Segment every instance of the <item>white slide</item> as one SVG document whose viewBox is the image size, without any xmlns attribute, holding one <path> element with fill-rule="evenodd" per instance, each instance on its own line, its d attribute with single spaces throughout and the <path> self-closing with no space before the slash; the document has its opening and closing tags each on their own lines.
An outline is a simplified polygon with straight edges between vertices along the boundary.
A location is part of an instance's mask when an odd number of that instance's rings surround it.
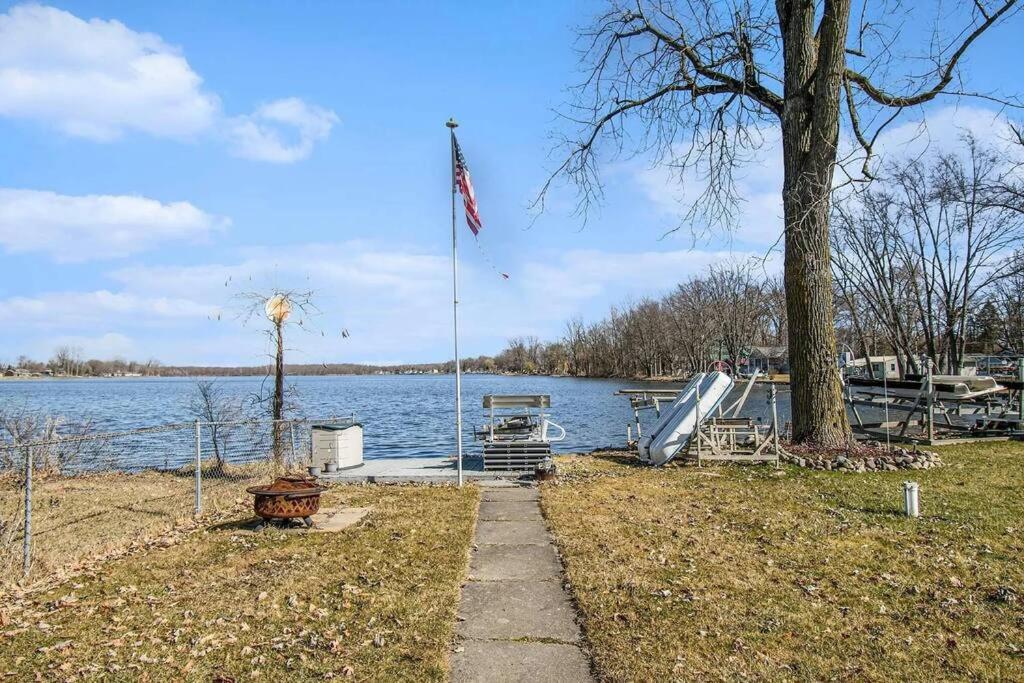
<svg viewBox="0 0 1024 683">
<path fill-rule="evenodd" d="M 730 376 L 721 372 L 696 374 L 680 392 L 676 400 L 652 429 L 651 435 L 642 439 L 638 445 L 639 458 L 643 461 L 658 466 L 663 465 L 671 460 L 687 446 L 698 424 L 698 412 L 701 423 L 716 410 L 733 388 L 734 382 Z"/>
</svg>

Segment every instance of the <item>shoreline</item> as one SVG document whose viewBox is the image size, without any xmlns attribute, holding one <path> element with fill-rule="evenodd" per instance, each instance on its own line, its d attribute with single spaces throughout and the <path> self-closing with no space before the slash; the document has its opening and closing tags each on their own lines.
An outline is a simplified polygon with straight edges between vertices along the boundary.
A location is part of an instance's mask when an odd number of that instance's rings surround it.
<svg viewBox="0 0 1024 683">
<path fill-rule="evenodd" d="M 118 380 L 202 379 L 206 378 L 229 379 L 258 378 L 268 376 L 261 374 L 170 374 L 135 376 L 100 376 L 90 375 L 68 376 L 0 376 L 0 381 L 23 382 L 41 381 Z M 682 376 L 629 377 L 607 376 L 581 376 L 561 374 L 534 374 L 463 372 L 463 376 L 472 375 L 503 377 L 606 380 L 628 382 L 663 383 L 684 383 L 686 378 Z M 294 372 L 285 374 L 286 378 L 303 377 L 447 377 L 454 376 L 453 372 L 425 373 L 310 373 Z M 781 374 L 771 377 L 759 376 L 755 383 L 763 384 L 789 385 L 789 375 Z M 746 382 L 742 378 L 737 383 Z"/>
</svg>

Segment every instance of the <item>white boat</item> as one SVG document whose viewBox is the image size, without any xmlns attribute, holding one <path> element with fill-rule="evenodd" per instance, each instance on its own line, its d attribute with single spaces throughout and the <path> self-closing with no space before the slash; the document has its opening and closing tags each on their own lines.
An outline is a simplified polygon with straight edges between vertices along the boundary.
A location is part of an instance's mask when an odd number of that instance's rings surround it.
<svg viewBox="0 0 1024 683">
<path fill-rule="evenodd" d="M 734 380 L 723 372 L 697 373 L 681 391 L 677 399 L 665 413 L 654 427 L 651 434 L 640 441 L 638 445 L 639 456 L 642 461 L 655 465 L 664 465 L 685 449 L 699 424 L 704 422 L 720 405 L 734 386 Z"/>
<path fill-rule="evenodd" d="M 935 399 L 945 401 L 971 401 L 987 397 L 1005 390 L 994 378 L 983 376 L 953 375 L 932 375 L 932 381 Z M 925 381 L 923 377 L 916 375 L 908 375 L 907 379 L 901 380 L 892 379 L 888 380 L 853 377 L 848 377 L 846 381 L 854 394 L 881 397 L 914 399 L 918 396 Z"/>
</svg>

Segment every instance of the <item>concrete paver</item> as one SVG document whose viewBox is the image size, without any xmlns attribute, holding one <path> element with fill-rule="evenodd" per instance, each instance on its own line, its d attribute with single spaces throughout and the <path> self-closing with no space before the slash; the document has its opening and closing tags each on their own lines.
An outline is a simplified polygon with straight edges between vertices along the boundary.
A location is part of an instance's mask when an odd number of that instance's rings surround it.
<svg viewBox="0 0 1024 683">
<path fill-rule="evenodd" d="M 479 511 L 479 519 L 487 521 L 506 521 L 543 520 L 539 506 L 535 501 L 481 501 Z"/>
<path fill-rule="evenodd" d="M 547 528 L 542 521 L 534 520 L 500 521 L 494 520 L 483 520 L 478 522 L 475 541 L 479 545 L 549 545 L 551 541 Z"/>
<path fill-rule="evenodd" d="M 512 580 L 559 581 L 561 566 L 553 546 L 540 546 L 531 544 L 515 545 L 492 545 L 479 545 L 472 555 L 470 565 L 470 579 L 478 581 Z"/>
<path fill-rule="evenodd" d="M 468 640 L 463 644 L 464 651 L 457 654 L 453 661 L 451 677 L 453 681 L 468 682 L 523 682 L 582 683 L 592 681 L 589 671 L 589 662 L 579 647 L 572 645 L 529 642 L 489 641 L 478 641 Z"/>
<path fill-rule="evenodd" d="M 461 620 L 457 632 L 466 638 L 515 640 L 520 639 L 541 639 L 573 644 L 580 639 L 580 631 L 575 621 L 575 611 L 559 582 L 551 581 L 483 581 L 468 583 L 464 588 L 459 612 Z"/>
<path fill-rule="evenodd" d="M 487 502 L 516 502 L 539 501 L 539 493 L 537 489 L 533 487 L 523 487 L 512 485 L 499 489 L 488 488 L 481 492 L 481 500 Z"/>
</svg>

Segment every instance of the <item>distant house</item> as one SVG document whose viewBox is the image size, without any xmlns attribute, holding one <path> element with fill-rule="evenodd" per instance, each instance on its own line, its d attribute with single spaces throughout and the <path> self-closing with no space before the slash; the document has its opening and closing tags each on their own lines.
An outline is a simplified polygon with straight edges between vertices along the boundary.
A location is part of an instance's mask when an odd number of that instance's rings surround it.
<svg viewBox="0 0 1024 683">
<path fill-rule="evenodd" d="M 962 370 L 957 374 L 973 375 L 1013 374 L 1015 370 L 1014 355 L 1001 355 L 966 353 L 962 360 Z"/>
<path fill-rule="evenodd" d="M 789 373 L 788 354 L 788 348 L 784 346 L 756 346 L 751 348 L 747 361 L 747 371 L 751 373 L 758 369 L 763 374 Z"/>
<path fill-rule="evenodd" d="M 859 369 L 861 375 L 865 377 L 871 376 L 876 379 L 883 379 L 883 372 L 886 379 L 899 379 L 900 375 L 898 359 L 896 355 L 884 355 L 882 356 L 869 356 L 867 360 L 863 358 L 856 358 L 847 365 L 847 368 Z M 870 363 L 870 374 L 867 370 L 867 363 Z"/>
</svg>

